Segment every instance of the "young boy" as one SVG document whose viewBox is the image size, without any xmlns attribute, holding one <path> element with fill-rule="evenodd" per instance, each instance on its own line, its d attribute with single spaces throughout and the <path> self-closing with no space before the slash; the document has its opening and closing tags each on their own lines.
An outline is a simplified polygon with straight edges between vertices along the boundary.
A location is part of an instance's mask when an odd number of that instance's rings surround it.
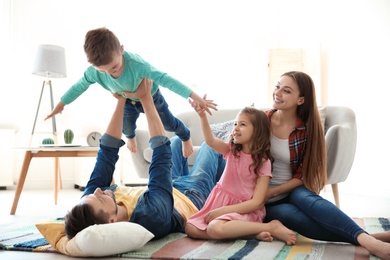
<svg viewBox="0 0 390 260">
<path fill-rule="evenodd" d="M 193 151 L 192 143 L 189 129 L 178 119 L 171 113 L 166 102 L 159 89 L 159 85 L 169 89 L 184 98 L 190 98 L 195 101 L 211 115 L 209 108 L 216 110 L 216 104 L 211 100 L 206 100 L 202 98 L 188 87 L 165 73 L 156 69 L 136 54 L 126 52 L 113 32 L 105 28 L 98 28 L 87 32 L 85 39 L 84 48 L 88 61 L 91 65 L 85 72 L 83 77 L 75 84 L 62 96 L 60 101 L 51 113 L 47 116 L 45 120 L 63 111 L 65 105 L 69 104 L 75 100 L 93 84 L 98 83 L 104 88 L 114 94 L 115 93 L 127 98 L 125 107 L 122 131 L 128 140 L 127 146 L 130 151 L 135 153 L 137 149 L 135 137 L 136 133 L 136 120 L 138 119 L 140 112 L 144 113 L 142 105 L 138 99 L 129 97 L 122 91 L 131 92 L 135 92 L 143 78 L 148 78 L 154 81 L 151 92 L 156 107 L 164 126 L 165 130 L 175 133 L 183 141 L 183 157 L 189 157 Z"/>
</svg>

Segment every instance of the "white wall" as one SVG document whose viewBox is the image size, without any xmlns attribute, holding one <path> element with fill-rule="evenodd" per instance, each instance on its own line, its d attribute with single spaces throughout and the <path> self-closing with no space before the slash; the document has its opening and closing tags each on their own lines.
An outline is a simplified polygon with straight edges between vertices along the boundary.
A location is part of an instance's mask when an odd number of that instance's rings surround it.
<svg viewBox="0 0 390 260">
<path fill-rule="evenodd" d="M 53 44 L 65 47 L 66 52 L 68 75 L 67 79 L 54 79 L 53 84 L 56 103 L 67 89 L 82 76 L 84 69 L 88 66 L 83 50 L 84 35 L 90 29 L 105 26 L 115 32 L 128 51 L 137 53 L 156 67 L 168 73 L 187 84 L 200 94 L 206 93 L 218 103 L 220 108 L 245 106 L 254 102 L 256 106 L 263 107 L 268 105 L 267 78 L 267 49 L 272 48 L 322 48 L 322 91 L 328 90 L 322 98 L 324 104 L 351 106 L 355 110 L 358 122 L 358 147 L 355 161 L 349 180 L 340 187 L 353 192 L 365 191 L 380 196 L 390 197 L 388 186 L 390 179 L 386 165 L 387 153 L 382 151 L 390 146 L 384 126 L 390 88 L 386 78 L 390 71 L 388 63 L 390 59 L 390 1 L 380 0 L 312 1 L 308 0 L 250 1 L 210 1 L 202 0 L 194 1 L 166 0 L 162 1 L 104 0 L 33 0 L 2 0 L 11 3 L 10 48 L 7 52 L 8 62 L 2 64 L 3 93 L 0 98 L 1 121 L 10 122 L 18 126 L 18 145 L 23 146 L 28 142 L 43 78 L 31 75 L 31 69 L 38 44 Z M 115 102 L 100 86 L 94 84 L 82 97 L 64 109 L 63 115 L 57 116 L 57 127 L 60 132 L 69 127 L 75 129 L 77 138 L 83 139 L 91 129 L 104 130 Z M 189 109 L 187 101 L 164 90 L 164 94 L 174 113 Z M 38 127 L 50 129 L 50 122 L 44 122 L 43 117 L 50 111 L 49 104 L 42 104 L 42 112 Z M 72 176 L 63 176 L 71 180 Z M 20 167 L 20 160 L 16 168 Z"/>
</svg>

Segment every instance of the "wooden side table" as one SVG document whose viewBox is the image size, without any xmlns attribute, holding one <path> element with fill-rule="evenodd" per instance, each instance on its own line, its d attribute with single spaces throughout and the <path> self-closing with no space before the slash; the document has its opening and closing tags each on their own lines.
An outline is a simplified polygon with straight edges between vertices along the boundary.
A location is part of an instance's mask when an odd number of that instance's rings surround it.
<svg viewBox="0 0 390 260">
<path fill-rule="evenodd" d="M 73 147 L 54 146 L 52 147 L 34 147 L 26 148 L 24 159 L 15 193 L 14 199 L 11 210 L 10 214 L 14 215 L 16 211 L 18 203 L 27 175 L 31 160 L 34 158 L 49 158 L 47 157 L 55 158 L 55 166 L 54 189 L 54 203 L 57 204 L 58 188 L 59 166 L 58 160 L 62 157 L 96 157 L 99 147 L 79 146 L 78 148 L 77 146 Z"/>
</svg>

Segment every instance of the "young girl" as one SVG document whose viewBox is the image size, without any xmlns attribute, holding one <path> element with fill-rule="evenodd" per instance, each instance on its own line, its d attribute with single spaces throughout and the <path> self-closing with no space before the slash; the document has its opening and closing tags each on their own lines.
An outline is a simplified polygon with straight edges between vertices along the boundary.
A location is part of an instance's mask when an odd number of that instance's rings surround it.
<svg viewBox="0 0 390 260">
<path fill-rule="evenodd" d="M 269 181 L 271 177 L 270 132 L 269 120 L 264 112 L 254 108 L 246 107 L 237 115 L 230 140 L 227 144 L 214 136 L 212 132 L 204 109 L 200 108 L 196 103 L 191 102 L 200 117 L 202 133 L 206 143 L 217 152 L 223 155 L 226 160 L 226 166 L 221 178 L 213 189 L 201 210 L 190 218 L 187 222 L 185 230 L 189 237 L 203 239 L 222 239 L 245 238 L 254 238 L 265 241 L 272 241 L 274 236 L 290 245 L 296 243 L 296 234 L 285 227 L 277 220 L 267 223 L 262 223 L 265 213 L 264 200 Z"/>
</svg>

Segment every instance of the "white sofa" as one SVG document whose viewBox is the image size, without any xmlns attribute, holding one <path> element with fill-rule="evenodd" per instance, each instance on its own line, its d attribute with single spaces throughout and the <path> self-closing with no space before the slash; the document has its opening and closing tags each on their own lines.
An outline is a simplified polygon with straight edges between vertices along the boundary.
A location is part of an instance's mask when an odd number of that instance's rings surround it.
<svg viewBox="0 0 390 260">
<path fill-rule="evenodd" d="M 348 176 L 354 160 L 356 148 L 357 136 L 357 132 L 355 114 L 353 110 L 347 107 L 339 106 L 324 106 L 319 108 L 324 120 L 325 134 L 327 149 L 328 184 L 332 184 L 332 189 L 336 205 L 339 206 L 338 183 L 345 181 Z M 149 137 L 147 129 L 137 129 L 137 154 L 131 154 L 130 162 L 140 178 L 148 179 L 148 170 L 151 156 L 151 152 L 148 141 Z M 199 147 L 203 141 L 203 137 L 201 132 L 199 118 L 195 111 L 188 111 L 176 115 L 190 130 L 195 152 L 189 158 L 189 165 L 191 166 L 195 160 Z M 213 115 L 208 117 L 210 124 L 217 124 L 233 120 L 241 109 L 225 109 L 213 111 Z M 169 137 L 173 136 L 173 133 L 166 132 Z"/>
</svg>

